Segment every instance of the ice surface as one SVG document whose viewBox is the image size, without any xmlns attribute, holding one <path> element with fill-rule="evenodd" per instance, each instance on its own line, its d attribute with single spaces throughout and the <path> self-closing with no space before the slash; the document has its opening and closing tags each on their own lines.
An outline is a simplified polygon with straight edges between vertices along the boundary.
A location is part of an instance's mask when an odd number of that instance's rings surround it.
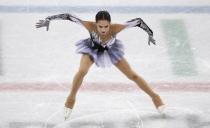
<svg viewBox="0 0 210 128">
<path fill-rule="evenodd" d="M 156 128 L 169 128 L 167 127 L 175 128 L 179 127 L 180 128 L 209 127 L 210 125 L 209 93 L 195 92 L 162 92 L 160 93 L 167 105 L 164 114 L 159 114 L 153 105 L 149 97 L 143 93 L 137 91 L 133 92 L 119 92 L 85 91 L 81 91 L 78 95 L 75 107 L 73 110 L 71 117 L 68 121 L 64 121 L 63 112 L 63 105 L 68 92 L 58 92 L 4 92 L 0 93 L 0 119 L 1 117 L 0 127 L 9 128 L 26 128 L 30 127 L 45 128 L 45 127 L 52 128 L 52 127 L 59 128 L 108 128 Z"/>
</svg>

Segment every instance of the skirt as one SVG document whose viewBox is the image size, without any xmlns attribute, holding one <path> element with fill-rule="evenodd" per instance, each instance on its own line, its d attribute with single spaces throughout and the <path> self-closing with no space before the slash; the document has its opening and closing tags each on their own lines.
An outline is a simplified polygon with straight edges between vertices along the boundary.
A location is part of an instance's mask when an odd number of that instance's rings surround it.
<svg viewBox="0 0 210 128">
<path fill-rule="evenodd" d="M 101 51 L 98 49 L 93 48 L 92 43 L 92 41 L 89 37 L 88 39 L 84 39 L 79 41 L 75 44 L 76 48 L 76 53 L 85 54 L 86 54 L 90 55 L 91 59 L 95 63 L 97 67 L 109 67 L 114 64 L 118 63 L 123 57 L 124 53 L 124 47 L 121 41 L 117 39 L 115 41 L 112 45 L 107 46 L 108 48 L 107 50 Z"/>
</svg>

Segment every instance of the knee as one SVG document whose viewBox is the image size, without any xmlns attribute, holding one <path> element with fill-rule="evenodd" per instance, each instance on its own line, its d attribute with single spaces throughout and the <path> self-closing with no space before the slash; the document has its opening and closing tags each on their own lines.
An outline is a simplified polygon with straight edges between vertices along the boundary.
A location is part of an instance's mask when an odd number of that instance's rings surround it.
<svg viewBox="0 0 210 128">
<path fill-rule="evenodd" d="M 127 76 L 128 78 L 129 79 L 134 81 L 138 79 L 139 77 L 136 73 L 132 73 Z"/>
</svg>

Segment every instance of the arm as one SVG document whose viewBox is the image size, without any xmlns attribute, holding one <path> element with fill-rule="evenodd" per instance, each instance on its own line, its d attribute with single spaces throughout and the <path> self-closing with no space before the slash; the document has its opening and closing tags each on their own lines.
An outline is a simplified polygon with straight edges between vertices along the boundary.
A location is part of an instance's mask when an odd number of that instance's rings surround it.
<svg viewBox="0 0 210 128">
<path fill-rule="evenodd" d="M 44 19 L 46 20 L 39 20 L 39 21 L 36 25 L 37 28 L 44 27 L 48 28 L 47 29 L 48 32 L 50 21 L 55 20 L 68 20 L 84 26 L 86 29 L 90 30 L 92 25 L 92 22 L 86 21 L 84 21 L 75 16 L 72 15 L 67 13 L 63 13 L 65 14 L 61 14 L 49 16 Z"/>
<path fill-rule="evenodd" d="M 140 18 L 136 18 L 134 19 L 133 19 L 129 21 L 126 22 L 126 28 L 135 27 L 139 27 L 145 31 L 145 33 L 146 31 L 149 36 L 148 43 L 149 46 L 151 41 L 154 45 L 156 45 L 155 40 L 153 38 L 153 32 L 144 21 Z"/>
<path fill-rule="evenodd" d="M 116 33 L 120 32 L 121 31 L 126 28 L 137 27 L 139 27 L 145 31 L 149 35 L 149 39 L 148 44 L 149 44 L 149 46 L 151 41 L 154 45 L 155 44 L 155 40 L 153 38 L 153 32 L 144 21 L 140 18 L 136 18 L 134 19 L 133 19 L 129 21 L 128 21 L 124 24 L 113 24 L 113 32 Z"/>
</svg>

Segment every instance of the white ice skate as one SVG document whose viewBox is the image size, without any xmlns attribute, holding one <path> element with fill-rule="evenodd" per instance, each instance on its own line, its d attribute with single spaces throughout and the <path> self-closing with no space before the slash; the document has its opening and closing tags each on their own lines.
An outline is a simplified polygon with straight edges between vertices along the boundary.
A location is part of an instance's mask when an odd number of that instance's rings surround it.
<svg viewBox="0 0 210 128">
<path fill-rule="evenodd" d="M 156 108 L 159 113 L 163 113 L 165 108 L 165 105 L 161 99 L 159 95 L 158 95 L 154 97 L 153 98 L 152 100 Z"/>
<path fill-rule="evenodd" d="M 158 112 L 162 114 L 164 111 L 166 106 L 164 105 L 160 105 L 162 106 L 157 107 Z"/>
<path fill-rule="evenodd" d="M 64 107 L 64 117 L 65 121 L 68 120 L 72 112 L 72 109 L 70 108 Z"/>
</svg>

